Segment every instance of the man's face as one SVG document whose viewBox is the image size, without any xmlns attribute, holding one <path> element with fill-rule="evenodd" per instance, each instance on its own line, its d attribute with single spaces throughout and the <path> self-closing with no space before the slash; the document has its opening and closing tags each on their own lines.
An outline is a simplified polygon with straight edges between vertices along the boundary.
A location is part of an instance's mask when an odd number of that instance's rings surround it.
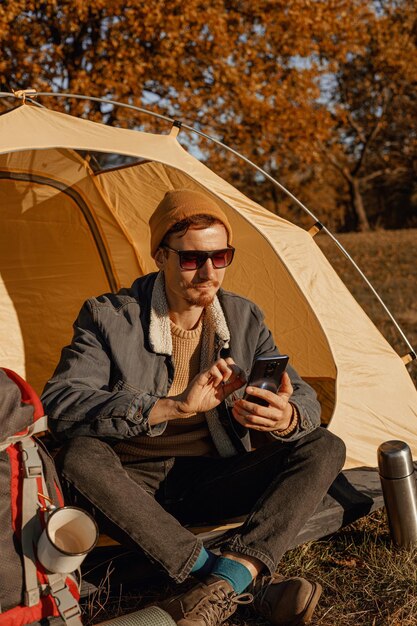
<svg viewBox="0 0 417 626">
<path fill-rule="evenodd" d="M 212 302 L 224 279 L 225 269 L 215 269 L 210 258 L 201 268 L 194 270 L 185 270 L 181 269 L 178 255 L 170 250 L 160 249 L 157 254 L 156 259 L 159 267 L 165 272 L 165 286 L 169 305 L 171 309 L 180 311 L 193 306 L 207 306 Z M 169 237 L 168 246 L 176 250 L 212 251 L 227 248 L 227 231 L 221 223 L 215 223 L 208 227 L 202 228 L 191 228 L 183 235 L 174 234 Z"/>
</svg>

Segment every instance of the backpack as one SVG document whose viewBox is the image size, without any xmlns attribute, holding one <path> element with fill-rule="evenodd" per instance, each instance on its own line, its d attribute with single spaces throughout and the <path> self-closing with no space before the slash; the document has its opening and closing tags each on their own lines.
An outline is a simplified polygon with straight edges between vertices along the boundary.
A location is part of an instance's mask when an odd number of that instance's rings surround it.
<svg viewBox="0 0 417 626">
<path fill-rule="evenodd" d="M 35 434 L 47 430 L 47 424 L 40 399 L 30 385 L 14 372 L 0 367 L 0 594 L 0 626 L 22 626 L 43 620 L 41 624 L 56 623 L 81 626 L 78 585 L 73 575 L 52 574 L 46 571 L 36 559 L 36 545 L 45 524 L 45 517 L 51 508 L 63 506 L 63 498 L 53 461 L 40 441 L 35 438 Z"/>
</svg>

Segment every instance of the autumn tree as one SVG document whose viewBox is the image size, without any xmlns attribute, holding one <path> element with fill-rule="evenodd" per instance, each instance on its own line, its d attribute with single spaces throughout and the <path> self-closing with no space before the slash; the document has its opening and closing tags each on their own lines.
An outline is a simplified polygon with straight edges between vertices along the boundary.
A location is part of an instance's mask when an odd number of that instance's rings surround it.
<svg viewBox="0 0 417 626">
<path fill-rule="evenodd" d="M 373 39 L 383 14 L 390 18 L 387 11 L 376 11 L 376 5 L 364 0 L 213 0 L 210 4 L 197 0 L 155 0 L 151 3 L 140 0 L 43 0 L 4 0 L 0 5 L 0 76 L 3 90 L 33 87 L 40 91 L 61 91 L 99 96 L 147 108 L 188 123 L 237 149 L 305 199 L 318 202 L 312 206 L 324 217 L 326 212 L 333 212 L 340 199 L 338 172 L 354 171 L 361 145 L 354 137 L 352 119 L 358 128 L 368 121 L 363 136 L 368 136 L 372 125 L 370 100 L 375 101 L 376 90 L 368 92 L 368 82 L 356 88 L 355 97 L 349 95 L 356 72 L 373 73 L 373 67 L 367 62 L 376 48 Z M 243 163 L 202 140 L 194 139 L 200 155 L 225 177 L 275 211 L 284 213 L 290 206 L 270 183 L 266 183 Z M 122 126 L 155 128 L 155 121 L 128 110 L 96 102 L 69 100 L 52 101 L 39 98 L 40 102 L 71 113 Z M 369 156 L 377 137 L 383 137 L 379 129 L 366 149 L 355 178 L 374 175 Z M 384 75 L 383 37 L 380 42 L 379 71 Z M 341 225 L 349 215 L 348 211 L 338 219 Z M 373 114 L 376 119 L 379 109 L 377 105 Z M 351 202 L 353 214 L 358 206 Z M 329 163 L 335 171 L 329 175 Z"/>
<path fill-rule="evenodd" d="M 415 63 L 417 36 L 417 14 L 414 3 L 406 2 L 386 2 L 375 5 L 376 11 L 374 18 L 365 24 L 367 43 L 360 51 L 349 54 L 344 62 L 338 64 L 333 75 L 334 84 L 328 100 L 333 126 L 333 131 L 327 141 L 320 144 L 323 154 L 339 173 L 347 186 L 349 197 L 344 225 L 346 229 L 369 230 L 385 207 L 378 206 L 377 215 L 372 215 L 372 208 L 378 195 L 378 188 L 397 186 L 400 180 L 413 178 L 413 167 L 417 154 L 417 140 L 415 125 L 417 111 L 415 89 L 417 82 L 417 71 Z"/>
</svg>

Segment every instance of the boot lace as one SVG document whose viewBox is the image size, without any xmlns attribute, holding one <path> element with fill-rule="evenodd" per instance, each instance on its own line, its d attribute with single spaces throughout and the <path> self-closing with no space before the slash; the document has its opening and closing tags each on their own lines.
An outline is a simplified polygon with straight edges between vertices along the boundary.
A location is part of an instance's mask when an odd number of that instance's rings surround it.
<svg viewBox="0 0 417 626">
<path fill-rule="evenodd" d="M 259 610 L 269 589 L 271 585 L 284 581 L 284 577 L 276 573 L 272 575 L 266 575 L 260 576 L 255 580 L 253 585 L 250 589 L 253 595 L 253 602 L 255 610 Z"/>
<path fill-rule="evenodd" d="M 222 589 L 216 589 L 211 595 L 206 598 L 205 602 L 200 605 L 197 611 L 197 615 L 201 616 L 207 626 L 217 626 L 233 614 L 237 607 L 236 605 L 250 604 L 253 600 L 253 595 L 250 593 L 244 593 L 239 595 L 233 592 L 229 593 Z"/>
</svg>

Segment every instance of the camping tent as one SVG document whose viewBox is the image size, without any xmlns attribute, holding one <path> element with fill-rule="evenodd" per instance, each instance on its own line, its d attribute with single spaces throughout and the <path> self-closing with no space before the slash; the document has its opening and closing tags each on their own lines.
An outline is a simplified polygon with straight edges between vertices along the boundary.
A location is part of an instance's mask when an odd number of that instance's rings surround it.
<svg viewBox="0 0 417 626">
<path fill-rule="evenodd" d="M 234 188 L 186 151 L 177 140 L 178 128 L 165 135 L 113 128 L 24 103 L 0 116 L 0 364 L 15 370 L 40 391 L 57 363 L 61 347 L 71 339 L 71 324 L 85 298 L 130 284 L 139 275 L 156 269 L 149 252 L 148 218 L 167 190 L 186 187 L 208 193 L 220 203 L 234 228 L 237 260 L 228 270 L 224 286 L 258 302 L 282 352 L 289 353 L 294 367 L 318 390 L 327 427 L 346 441 L 348 455 L 346 468 L 375 467 L 377 445 L 392 438 L 408 442 L 417 458 L 417 393 L 401 358 L 395 353 L 351 295 L 307 231 L 267 211 Z M 135 157 L 134 164 L 110 170 L 94 171 L 88 156 L 94 151 Z"/>
</svg>

